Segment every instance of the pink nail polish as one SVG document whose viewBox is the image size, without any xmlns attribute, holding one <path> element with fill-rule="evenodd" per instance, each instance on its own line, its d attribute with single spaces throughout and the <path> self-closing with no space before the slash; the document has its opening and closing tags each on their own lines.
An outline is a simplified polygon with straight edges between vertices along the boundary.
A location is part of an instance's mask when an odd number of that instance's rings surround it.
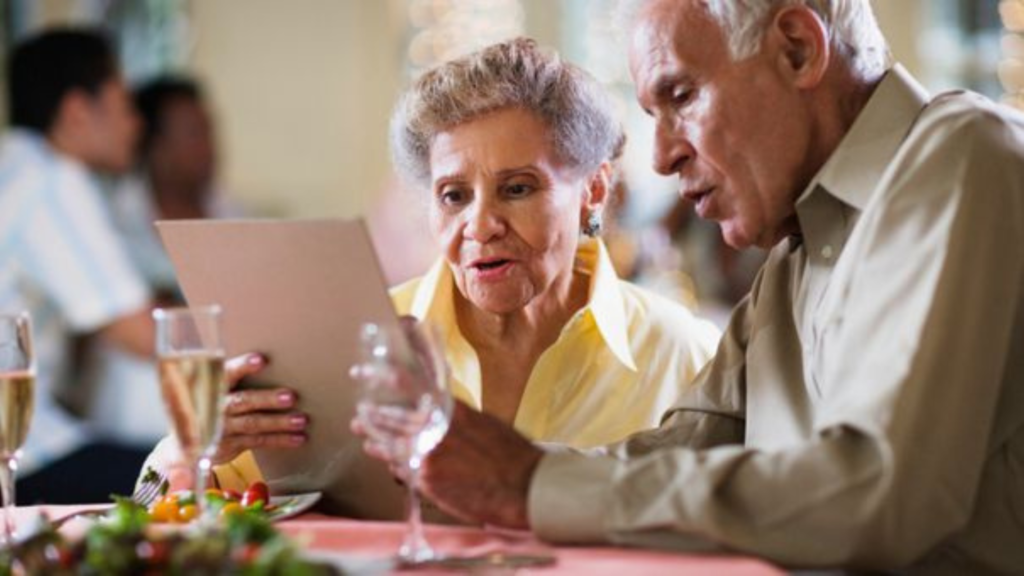
<svg viewBox="0 0 1024 576">
<path fill-rule="evenodd" d="M 306 417 L 299 415 L 297 416 L 293 416 L 289 418 L 289 423 L 292 427 L 297 428 L 301 428 L 305 426 L 306 422 Z"/>
<path fill-rule="evenodd" d="M 283 392 L 278 395 L 278 399 L 279 403 L 283 406 L 290 406 L 294 401 L 294 395 L 290 392 Z"/>
</svg>

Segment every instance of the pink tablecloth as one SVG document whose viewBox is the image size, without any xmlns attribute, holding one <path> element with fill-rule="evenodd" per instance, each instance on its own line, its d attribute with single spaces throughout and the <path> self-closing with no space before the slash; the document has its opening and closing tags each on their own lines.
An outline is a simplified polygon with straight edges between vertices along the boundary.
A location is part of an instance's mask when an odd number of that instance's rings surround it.
<svg viewBox="0 0 1024 576">
<path fill-rule="evenodd" d="M 439 552 L 457 554 L 482 554 L 500 551 L 511 553 L 546 552 L 558 558 L 554 567 L 517 570 L 523 574 L 658 574 L 663 573 L 713 575 L 718 574 L 734 576 L 784 574 L 778 568 L 758 559 L 734 556 L 700 556 L 611 547 L 556 547 L 540 542 L 526 533 L 493 532 L 476 528 L 432 525 L 427 527 L 427 538 Z M 404 525 L 399 523 L 359 521 L 329 517 L 318 514 L 307 514 L 281 522 L 278 526 L 309 549 L 352 559 L 357 565 L 362 561 L 380 560 L 378 567 L 397 550 L 404 533 Z M 16 510 L 17 526 L 25 526 L 43 510 L 53 519 L 96 505 L 23 507 Z"/>
</svg>

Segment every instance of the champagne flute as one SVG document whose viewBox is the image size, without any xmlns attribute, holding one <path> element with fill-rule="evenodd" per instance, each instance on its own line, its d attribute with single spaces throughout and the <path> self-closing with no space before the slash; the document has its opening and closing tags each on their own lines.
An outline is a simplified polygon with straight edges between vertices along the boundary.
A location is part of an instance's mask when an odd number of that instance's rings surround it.
<svg viewBox="0 0 1024 576">
<path fill-rule="evenodd" d="M 195 472 L 195 500 L 201 522 L 208 520 L 207 509 L 204 502 L 205 484 L 212 466 L 211 458 L 221 437 L 223 425 L 223 411 L 227 388 L 225 365 L 225 352 L 221 340 L 220 322 L 223 312 L 218 305 L 200 307 L 156 309 L 153 313 L 156 332 L 156 350 L 162 395 L 173 429 L 185 458 Z"/>
<path fill-rule="evenodd" d="M 2 488 L 3 516 L 2 545 L 7 546 L 12 544 L 14 536 L 14 526 L 12 509 L 15 503 L 15 493 L 14 474 L 17 469 L 17 462 L 27 435 L 34 409 L 35 365 L 32 347 L 30 319 L 27 313 L 0 315 L 0 488 Z"/>
<path fill-rule="evenodd" d="M 407 324 L 404 329 L 387 329 L 375 324 L 365 324 L 362 329 L 363 362 L 358 371 L 361 388 L 357 408 L 357 416 L 368 436 L 385 450 L 391 463 L 403 468 L 406 473 L 408 490 L 408 511 L 405 537 L 397 555 L 402 564 L 416 564 L 439 558 L 425 539 L 417 490 L 419 469 L 425 456 L 441 441 L 449 426 L 453 403 L 448 387 L 446 366 L 439 340 L 435 331 L 425 324 Z"/>
</svg>

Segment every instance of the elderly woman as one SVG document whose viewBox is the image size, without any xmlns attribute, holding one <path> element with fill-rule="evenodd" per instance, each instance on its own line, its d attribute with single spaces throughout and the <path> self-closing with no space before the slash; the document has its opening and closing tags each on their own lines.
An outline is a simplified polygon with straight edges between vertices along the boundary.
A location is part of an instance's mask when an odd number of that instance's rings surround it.
<svg viewBox="0 0 1024 576">
<path fill-rule="evenodd" d="M 532 40 L 518 39 L 492 46 L 429 71 L 401 98 L 392 121 L 392 148 L 398 169 L 423 188 L 432 231 L 444 249 L 441 257 L 426 275 L 392 290 L 397 311 L 436 324 L 441 330 L 455 397 L 510 424 L 534 440 L 584 447 L 606 444 L 658 423 L 659 418 L 712 355 L 719 333 L 710 323 L 696 319 L 687 309 L 617 278 L 599 235 L 613 177 L 613 163 L 623 148 L 624 136 L 603 90 L 582 70 L 540 50 Z M 301 418 L 255 412 L 290 409 L 295 398 L 284 392 L 233 392 L 221 460 L 252 446 L 282 446 L 301 442 Z M 220 482 L 245 482 L 256 474 L 249 457 L 219 468 Z"/>
</svg>

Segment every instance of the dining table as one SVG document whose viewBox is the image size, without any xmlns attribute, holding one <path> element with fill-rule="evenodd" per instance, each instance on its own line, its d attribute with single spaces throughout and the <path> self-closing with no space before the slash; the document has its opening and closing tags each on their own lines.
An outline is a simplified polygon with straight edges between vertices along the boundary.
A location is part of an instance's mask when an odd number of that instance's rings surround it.
<svg viewBox="0 0 1024 576">
<path fill-rule="evenodd" d="M 763 560 L 749 556 L 694 554 L 611 546 L 580 546 L 554 545 L 540 541 L 528 532 L 501 530 L 478 527 L 428 524 L 425 528 L 426 537 L 434 549 L 442 555 L 459 558 L 473 557 L 495 559 L 494 565 L 485 564 L 461 569 L 472 573 L 517 574 L 675 574 L 753 576 L 785 574 L 784 570 Z M 334 563 L 347 573 L 366 574 L 385 574 L 403 570 L 392 560 L 406 532 L 403 522 L 359 520 L 329 516 L 316 512 L 308 512 L 277 522 L 277 527 L 316 559 Z M 56 505 L 22 506 L 14 509 L 14 519 L 19 531 L 27 529 L 43 514 L 52 520 L 88 510 L 101 509 L 110 505 L 91 505 Z M 536 566 L 522 565 L 511 568 L 501 566 L 501 559 L 510 557 L 529 558 L 550 558 L 550 563 Z M 458 570 L 457 566 L 443 565 L 417 569 L 416 573 L 450 573 Z"/>
</svg>

